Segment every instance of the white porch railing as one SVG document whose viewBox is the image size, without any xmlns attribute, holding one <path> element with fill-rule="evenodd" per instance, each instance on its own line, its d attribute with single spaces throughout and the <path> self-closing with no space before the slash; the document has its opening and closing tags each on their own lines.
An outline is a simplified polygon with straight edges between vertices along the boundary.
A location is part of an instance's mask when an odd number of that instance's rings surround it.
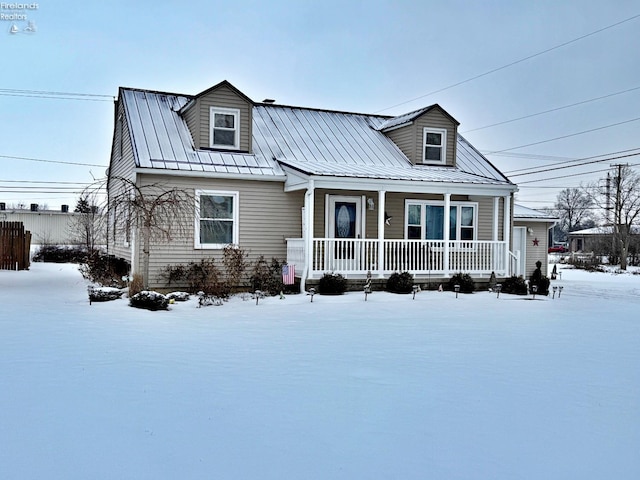
<svg viewBox="0 0 640 480">
<path fill-rule="evenodd" d="M 510 275 L 511 269 L 508 260 L 506 243 L 499 241 L 448 241 L 448 256 L 446 256 L 445 241 L 439 240 L 385 240 L 381 243 L 376 239 L 343 239 L 317 238 L 313 241 L 313 249 L 308 274 L 310 278 L 321 276 L 325 272 L 335 272 L 345 274 L 363 275 L 370 271 L 374 274 L 387 276 L 394 272 L 407 271 L 415 275 L 438 275 L 447 276 L 460 272 L 478 275 L 489 275 L 493 272 L 500 276 Z M 296 265 L 296 271 L 302 273 L 306 264 L 306 258 L 303 239 L 287 239 L 287 262 Z M 379 249 L 382 244 L 383 256 L 379 255 Z M 378 266 L 381 257 L 384 263 Z"/>
</svg>

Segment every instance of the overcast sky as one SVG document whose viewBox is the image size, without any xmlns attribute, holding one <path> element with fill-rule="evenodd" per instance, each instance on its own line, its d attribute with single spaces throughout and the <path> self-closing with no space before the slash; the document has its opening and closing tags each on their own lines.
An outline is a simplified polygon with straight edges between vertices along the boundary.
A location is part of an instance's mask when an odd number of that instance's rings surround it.
<svg viewBox="0 0 640 480">
<path fill-rule="evenodd" d="M 81 185 L 103 177 L 109 160 L 113 123 L 113 101 L 120 85 L 194 95 L 225 79 L 257 102 L 270 97 L 283 104 L 368 113 L 396 115 L 437 102 L 461 123 L 459 131 L 520 187 L 516 201 L 533 209 L 552 205 L 559 190 L 598 180 L 613 163 L 640 164 L 640 155 L 614 159 L 623 151 L 640 152 L 640 4 L 635 0 L 585 0 L 497 1 L 341 0 L 205 1 L 171 2 L 139 0 L 92 3 L 67 0 L 41 0 L 29 10 L 0 9 L 0 201 L 45 204 L 56 210 L 62 204 L 75 205 Z M 540 175 L 515 176 L 522 168 L 559 166 L 558 162 L 600 155 L 604 161 L 579 168 L 552 170 Z M 56 93 L 33 97 L 33 91 L 83 94 L 64 98 Z M 522 117 L 528 118 L 488 128 L 481 128 Z"/>
</svg>

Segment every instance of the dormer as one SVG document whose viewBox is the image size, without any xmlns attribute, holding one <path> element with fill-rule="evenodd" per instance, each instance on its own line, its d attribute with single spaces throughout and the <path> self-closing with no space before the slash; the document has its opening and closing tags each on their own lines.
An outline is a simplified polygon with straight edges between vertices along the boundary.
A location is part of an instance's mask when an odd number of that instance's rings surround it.
<svg viewBox="0 0 640 480">
<path fill-rule="evenodd" d="M 457 136 L 457 128 L 460 123 L 438 105 L 434 105 L 389 119 L 378 128 L 398 146 L 414 165 L 445 166 L 455 167 Z"/>
<path fill-rule="evenodd" d="M 193 138 L 196 149 L 203 149 L 238 152 L 250 152 L 252 135 L 252 111 L 254 102 L 226 80 L 194 96 L 180 111 L 187 124 Z"/>
</svg>

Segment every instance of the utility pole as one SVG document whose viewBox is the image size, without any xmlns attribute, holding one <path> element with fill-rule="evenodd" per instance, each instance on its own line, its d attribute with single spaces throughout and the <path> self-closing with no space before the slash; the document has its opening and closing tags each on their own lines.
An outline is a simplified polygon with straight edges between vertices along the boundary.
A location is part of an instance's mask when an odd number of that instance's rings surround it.
<svg viewBox="0 0 640 480">
<path fill-rule="evenodd" d="M 614 215 L 612 227 L 612 240 L 613 254 L 617 253 L 618 248 L 621 254 L 622 252 L 622 248 L 620 232 L 621 226 L 621 198 L 622 176 L 622 168 L 629 165 L 627 164 L 614 164 L 610 166 L 617 169 L 617 174 L 615 178 L 615 200 Z"/>
</svg>

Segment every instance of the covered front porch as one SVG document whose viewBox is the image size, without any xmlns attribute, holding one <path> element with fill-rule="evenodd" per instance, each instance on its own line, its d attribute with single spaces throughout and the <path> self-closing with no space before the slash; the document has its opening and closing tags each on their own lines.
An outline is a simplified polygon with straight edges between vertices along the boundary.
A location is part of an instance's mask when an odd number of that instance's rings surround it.
<svg viewBox="0 0 640 480">
<path fill-rule="evenodd" d="M 295 186 L 307 186 L 302 211 L 302 238 L 287 238 L 287 263 L 295 266 L 296 276 L 300 278 L 302 290 L 307 280 L 317 280 L 326 272 L 340 273 L 348 279 L 363 279 L 370 273 L 374 279 L 383 279 L 395 272 L 409 272 L 420 282 L 449 278 L 459 272 L 467 273 L 476 279 L 489 278 L 493 272 L 499 279 L 519 273 L 518 252 L 512 253 L 509 248 L 512 225 L 512 195 L 503 189 L 464 185 L 386 184 L 384 188 L 355 191 L 355 184 L 306 178 L 304 183 Z M 368 183 L 375 188 L 375 182 Z"/>
<path fill-rule="evenodd" d="M 458 272 L 468 273 L 475 277 L 489 277 L 493 272 L 498 278 L 517 273 L 517 255 L 509 252 L 506 241 L 385 240 L 359 239 L 313 238 L 310 255 L 305 251 L 305 239 L 287 239 L 287 263 L 294 265 L 301 275 L 309 279 L 319 278 L 326 272 L 340 273 L 348 278 L 361 278 L 369 273 L 378 278 L 385 278 L 395 272 L 409 272 L 417 278 L 447 278 Z"/>
</svg>

